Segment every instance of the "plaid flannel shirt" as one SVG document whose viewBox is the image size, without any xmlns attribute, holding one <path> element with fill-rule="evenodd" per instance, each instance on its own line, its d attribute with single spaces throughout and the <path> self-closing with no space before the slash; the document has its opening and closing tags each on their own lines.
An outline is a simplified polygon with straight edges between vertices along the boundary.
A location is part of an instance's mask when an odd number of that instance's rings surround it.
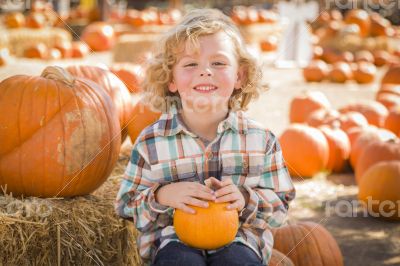
<svg viewBox="0 0 400 266">
<path fill-rule="evenodd" d="M 279 226 L 283 223 L 287 213 L 288 203 L 295 197 L 295 191 L 283 159 L 281 149 L 277 139 L 271 132 L 246 117 L 243 112 L 229 112 L 229 116 L 218 125 L 217 138 L 205 147 L 202 141 L 185 127 L 179 118 L 178 109 L 173 105 L 169 112 L 161 115 L 159 120 L 143 130 L 133 146 L 131 156 L 116 201 L 116 211 L 121 217 L 132 219 L 140 233 L 137 241 L 140 254 L 146 263 L 154 259 L 157 251 L 172 241 L 179 241 L 173 226 L 173 219 L 174 209 L 160 204 L 155 201 L 154 191 L 161 186 L 173 182 L 187 181 L 202 182 L 212 176 L 220 179 L 231 178 L 235 184 L 249 193 L 249 199 L 248 203 L 240 214 L 240 226 L 234 242 L 240 242 L 248 246 L 258 254 L 264 263 L 268 263 L 273 246 L 273 239 L 270 228 Z"/>
</svg>

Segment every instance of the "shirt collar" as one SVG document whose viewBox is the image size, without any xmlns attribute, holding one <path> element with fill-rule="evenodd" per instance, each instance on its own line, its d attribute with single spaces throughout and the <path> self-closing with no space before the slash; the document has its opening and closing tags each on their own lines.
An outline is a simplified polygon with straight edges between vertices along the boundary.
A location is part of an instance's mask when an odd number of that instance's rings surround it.
<svg viewBox="0 0 400 266">
<path fill-rule="evenodd" d="M 196 137 L 196 135 L 188 130 L 183 124 L 180 120 L 178 114 L 179 111 L 175 104 L 170 106 L 169 112 L 164 113 L 160 116 L 158 129 L 158 133 L 162 136 L 172 136 L 177 134 L 183 132 L 193 137 Z M 218 134 L 230 129 L 241 134 L 247 134 L 247 121 L 243 112 L 241 111 L 230 111 L 228 117 L 224 120 L 219 123 L 217 130 Z"/>
</svg>

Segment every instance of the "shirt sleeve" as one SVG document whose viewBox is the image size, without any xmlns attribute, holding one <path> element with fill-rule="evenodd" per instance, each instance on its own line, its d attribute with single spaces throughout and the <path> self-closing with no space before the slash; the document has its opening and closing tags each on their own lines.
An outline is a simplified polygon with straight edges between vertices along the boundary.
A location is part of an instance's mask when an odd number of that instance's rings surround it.
<svg viewBox="0 0 400 266">
<path fill-rule="evenodd" d="M 263 172 L 260 177 L 260 180 L 257 187 L 251 188 L 245 185 L 243 186 L 249 194 L 249 200 L 247 205 L 243 210 L 240 217 L 243 227 L 256 227 L 262 229 L 269 227 L 278 227 L 283 224 L 287 215 L 288 205 L 290 201 L 294 199 L 295 195 L 295 190 L 290 176 L 284 161 L 280 145 L 277 138 L 270 132 L 267 141 L 267 146 Z"/>
<path fill-rule="evenodd" d="M 155 191 L 159 188 L 160 184 L 157 180 L 151 179 L 151 170 L 149 162 L 146 159 L 146 155 L 140 147 L 140 143 L 134 146 L 132 151 L 130 160 L 127 167 L 122 180 L 115 204 L 115 208 L 118 215 L 124 218 L 129 219 L 133 218 L 133 222 L 138 230 L 144 232 L 156 229 L 159 227 L 164 227 L 165 225 L 161 216 L 167 212 L 172 213 L 173 208 L 161 205 L 155 201 Z"/>
</svg>

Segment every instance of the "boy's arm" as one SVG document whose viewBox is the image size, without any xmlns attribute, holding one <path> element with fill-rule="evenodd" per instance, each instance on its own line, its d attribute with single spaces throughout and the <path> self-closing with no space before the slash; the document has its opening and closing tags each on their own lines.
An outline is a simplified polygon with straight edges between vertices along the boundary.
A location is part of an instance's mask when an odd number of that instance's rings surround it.
<svg viewBox="0 0 400 266">
<path fill-rule="evenodd" d="M 155 192 L 160 185 L 156 180 L 151 178 L 151 173 L 150 166 L 146 158 L 147 157 L 141 150 L 139 145 L 135 145 L 132 151 L 131 157 L 124 175 L 116 200 L 115 207 L 117 214 L 124 218 L 133 218 L 136 228 L 141 231 L 147 231 L 162 226 L 159 218 L 160 214 L 166 213 L 167 211 L 172 210 L 172 208 L 158 204 L 155 200 Z"/>
<path fill-rule="evenodd" d="M 279 143 L 276 137 L 270 132 L 267 144 L 267 150 L 264 165 L 265 165 L 263 174 L 261 175 L 259 183 L 257 187 L 251 188 L 245 185 L 243 187 L 246 191 L 248 195 L 245 196 L 247 203 L 241 214 L 240 218 L 244 226 L 252 224 L 252 226 L 256 225 L 257 227 L 265 229 L 266 226 L 275 227 L 279 227 L 284 221 L 286 217 L 289 203 L 295 196 L 295 191 L 289 174 L 284 161 Z"/>
</svg>

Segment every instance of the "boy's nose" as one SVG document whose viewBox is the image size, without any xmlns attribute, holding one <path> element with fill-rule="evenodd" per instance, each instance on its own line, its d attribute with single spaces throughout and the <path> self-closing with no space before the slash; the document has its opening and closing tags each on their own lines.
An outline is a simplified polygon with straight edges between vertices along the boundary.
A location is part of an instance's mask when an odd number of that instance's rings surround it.
<svg viewBox="0 0 400 266">
<path fill-rule="evenodd" d="M 201 73 L 200 76 L 206 76 L 204 75 L 211 76 L 211 73 Z"/>
</svg>

